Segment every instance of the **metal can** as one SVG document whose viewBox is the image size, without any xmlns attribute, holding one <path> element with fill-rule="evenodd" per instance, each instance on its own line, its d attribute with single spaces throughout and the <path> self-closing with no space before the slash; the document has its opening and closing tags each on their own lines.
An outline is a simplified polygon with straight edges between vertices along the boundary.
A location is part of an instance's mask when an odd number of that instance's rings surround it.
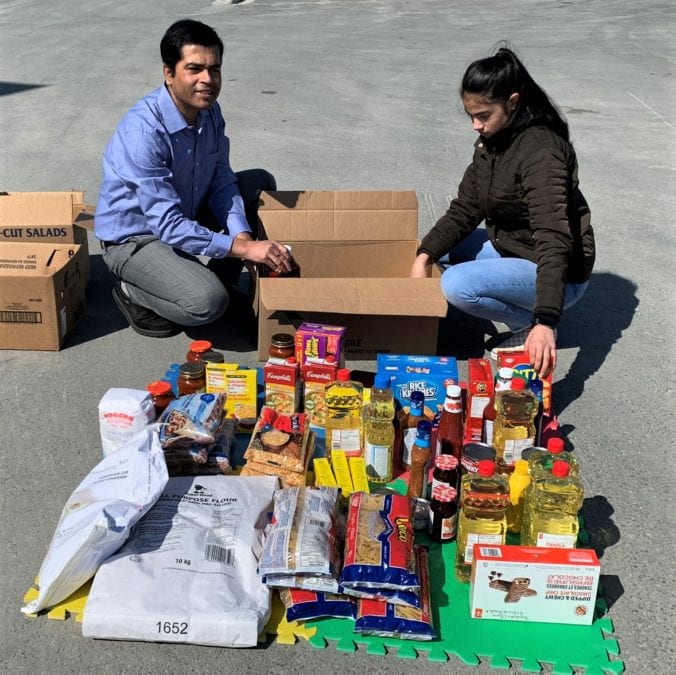
<svg viewBox="0 0 676 675">
<path fill-rule="evenodd" d="M 462 475 L 469 473 L 477 473 L 479 461 L 488 460 L 495 462 L 496 458 L 496 450 L 490 445 L 478 442 L 471 442 L 465 444 L 462 449 L 461 464 L 461 469 Z"/>
</svg>

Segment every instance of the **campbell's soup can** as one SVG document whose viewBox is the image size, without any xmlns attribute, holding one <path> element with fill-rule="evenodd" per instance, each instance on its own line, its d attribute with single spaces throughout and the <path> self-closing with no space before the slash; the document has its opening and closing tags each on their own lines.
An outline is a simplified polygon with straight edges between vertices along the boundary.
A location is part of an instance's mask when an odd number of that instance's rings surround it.
<svg viewBox="0 0 676 675">
<path fill-rule="evenodd" d="M 462 449 L 461 462 L 461 471 L 463 475 L 469 473 L 478 473 L 478 465 L 480 461 L 489 460 L 495 462 L 496 458 L 496 450 L 491 446 L 487 444 L 478 442 L 471 442 L 465 444 Z"/>
</svg>

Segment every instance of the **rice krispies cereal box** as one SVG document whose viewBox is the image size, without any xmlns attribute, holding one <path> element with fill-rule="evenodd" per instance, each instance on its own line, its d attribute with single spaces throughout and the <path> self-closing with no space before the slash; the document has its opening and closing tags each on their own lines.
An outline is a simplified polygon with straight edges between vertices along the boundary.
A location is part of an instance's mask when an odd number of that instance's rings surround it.
<svg viewBox="0 0 676 675">
<path fill-rule="evenodd" d="M 592 623 L 593 619 L 600 572 L 600 562 L 592 549 L 571 549 L 475 544 L 471 583 L 471 618 L 587 625 Z"/>
</svg>

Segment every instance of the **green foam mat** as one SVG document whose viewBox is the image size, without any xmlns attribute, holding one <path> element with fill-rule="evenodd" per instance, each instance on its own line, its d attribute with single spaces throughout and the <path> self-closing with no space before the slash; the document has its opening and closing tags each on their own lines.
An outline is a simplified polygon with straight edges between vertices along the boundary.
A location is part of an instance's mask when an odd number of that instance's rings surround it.
<svg viewBox="0 0 676 675">
<path fill-rule="evenodd" d="M 316 634 L 308 640 L 314 648 L 325 648 L 332 643 L 340 651 L 353 652 L 364 646 L 368 654 L 382 656 L 393 653 L 400 658 L 411 659 L 425 656 L 432 662 L 446 662 L 452 657 L 456 657 L 465 665 L 474 666 L 487 660 L 492 668 L 505 669 L 518 664 L 523 672 L 541 672 L 543 664 L 548 664 L 555 675 L 582 670 L 588 674 L 623 673 L 624 663 L 616 658 L 620 652 L 618 641 L 612 637 L 613 625 L 609 617 L 604 615 L 605 607 L 602 597 L 597 604 L 597 617 L 591 626 L 470 619 L 469 585 L 456 581 L 454 570 L 456 542 L 444 544 L 430 543 L 426 536 L 416 536 L 420 543 L 430 544 L 429 555 L 433 620 L 439 639 L 427 642 L 359 635 L 353 632 L 354 621 L 344 619 L 325 619 L 307 622 L 305 627 L 316 629 Z M 401 490 L 401 485 L 395 483 L 394 487 Z"/>
</svg>

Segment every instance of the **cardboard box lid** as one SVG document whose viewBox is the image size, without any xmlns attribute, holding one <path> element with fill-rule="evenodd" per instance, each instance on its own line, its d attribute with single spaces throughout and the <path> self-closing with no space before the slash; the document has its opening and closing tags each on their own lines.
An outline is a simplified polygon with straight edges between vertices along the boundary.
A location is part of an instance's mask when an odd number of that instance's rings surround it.
<svg viewBox="0 0 676 675">
<path fill-rule="evenodd" d="M 14 227 L 61 225 L 70 225 L 84 208 L 84 193 L 76 191 L 68 192 L 30 192 L 0 193 L 0 225 Z"/>
<path fill-rule="evenodd" d="M 447 312 L 447 303 L 439 291 L 438 279 L 333 278 L 329 280 L 320 278 L 303 278 L 299 279 L 261 279 L 259 285 L 259 299 L 261 304 L 269 310 L 277 309 L 290 311 L 323 312 L 342 314 L 361 314 L 381 316 L 410 316 L 445 317 Z"/>
<path fill-rule="evenodd" d="M 49 277 L 66 265 L 69 261 L 79 250 L 81 246 L 74 244 L 68 244 L 56 245 L 44 243 L 32 243 L 22 242 L 10 243 L 0 242 L 0 276 L 7 277 L 27 276 L 34 277 Z"/>
<path fill-rule="evenodd" d="M 323 241 L 396 240 L 418 240 L 418 206 L 416 193 L 412 191 L 276 191 L 261 193 L 258 213 L 268 237 L 282 241 Z"/>
</svg>

